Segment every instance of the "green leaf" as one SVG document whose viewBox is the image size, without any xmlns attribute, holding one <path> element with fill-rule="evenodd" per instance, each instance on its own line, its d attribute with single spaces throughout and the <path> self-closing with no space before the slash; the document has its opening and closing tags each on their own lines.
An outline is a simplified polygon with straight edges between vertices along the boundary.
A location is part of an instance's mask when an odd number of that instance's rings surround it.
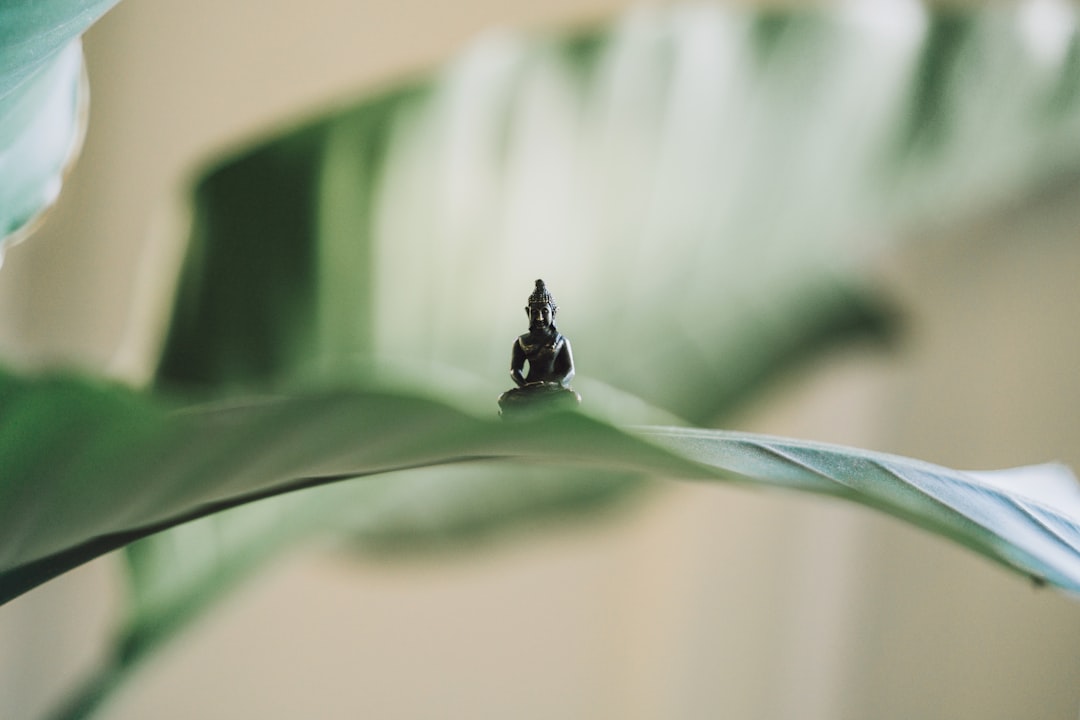
<svg viewBox="0 0 1080 720">
<path fill-rule="evenodd" d="M 98 19 L 116 4 L 118 0 L 6 0 L 0 11 L 0 98 L 6 97 L 24 82 L 45 67 Z"/>
<path fill-rule="evenodd" d="M 832 446 L 720 431 L 648 427 L 626 430 L 580 414 L 559 414 L 519 423 L 476 418 L 442 403 L 406 395 L 358 391 L 276 398 L 170 412 L 132 391 L 70 379 L 26 380 L 4 375 L 0 380 L 0 465 L 6 469 L 0 484 L 0 597 L 4 602 L 70 568 L 150 533 L 244 503 L 350 478 L 422 467 L 494 460 L 774 486 L 845 498 L 885 511 L 960 542 L 994 560 L 1070 591 L 1080 590 L 1080 540 L 1075 492 L 1068 506 L 1054 507 L 1014 479 L 1006 484 L 904 458 Z M 441 507 L 413 488 L 399 496 L 427 515 L 438 514 Z M 1049 475 L 1058 486 L 1072 482 L 1065 468 L 1021 471 L 1019 477 Z M 514 486 L 513 474 L 499 480 Z"/>
<path fill-rule="evenodd" d="M 65 172 L 78 153 L 85 128 L 88 97 L 79 37 L 91 24 L 115 4 L 118 0 L 11 0 L 0 7 L 0 250 L 26 236 L 42 213 L 58 196 Z"/>
</svg>

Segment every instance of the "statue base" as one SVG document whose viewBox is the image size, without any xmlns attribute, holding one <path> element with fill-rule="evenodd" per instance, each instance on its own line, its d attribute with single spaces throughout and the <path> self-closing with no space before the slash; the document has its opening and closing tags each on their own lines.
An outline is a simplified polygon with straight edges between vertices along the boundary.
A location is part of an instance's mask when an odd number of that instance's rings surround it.
<svg viewBox="0 0 1080 720">
<path fill-rule="evenodd" d="M 499 397 L 500 415 L 504 417 L 524 417 L 554 411 L 563 411 L 574 410 L 581 402 L 581 396 L 570 387 L 555 383 L 534 383 L 508 390 Z"/>
</svg>

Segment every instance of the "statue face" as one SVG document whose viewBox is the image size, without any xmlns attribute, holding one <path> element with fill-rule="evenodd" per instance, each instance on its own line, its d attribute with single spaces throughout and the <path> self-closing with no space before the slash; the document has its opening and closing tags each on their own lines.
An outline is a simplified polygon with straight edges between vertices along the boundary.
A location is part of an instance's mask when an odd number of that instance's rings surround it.
<svg viewBox="0 0 1080 720">
<path fill-rule="evenodd" d="M 544 303 L 540 304 L 529 305 L 526 309 L 530 320 L 530 330 L 549 330 L 553 322 L 554 312 L 550 304 Z"/>
</svg>

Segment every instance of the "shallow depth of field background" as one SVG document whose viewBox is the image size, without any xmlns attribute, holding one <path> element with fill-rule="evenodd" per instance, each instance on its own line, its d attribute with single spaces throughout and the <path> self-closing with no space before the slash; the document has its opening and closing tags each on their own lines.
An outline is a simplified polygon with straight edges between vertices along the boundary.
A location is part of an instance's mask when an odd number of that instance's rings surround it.
<svg viewBox="0 0 1080 720">
<path fill-rule="evenodd" d="M 301 548 L 266 569 L 150 662 L 101 714 L 106 718 L 679 718 L 1072 718 L 1080 711 L 1080 603 L 1032 585 L 953 545 L 863 509 L 807 497 L 673 483 L 602 515 L 532 528 L 466 551 L 383 562 L 316 547 Z M 549 29 L 601 20 L 630 5 L 617 0 L 422 3 L 378 1 L 140 3 L 128 0 L 108 15 L 85 38 L 93 96 L 88 141 L 59 205 L 40 234 L 9 252 L 0 275 L 0 357 L 20 368 L 70 367 L 132 379 L 144 372 L 161 301 L 177 256 L 174 213 L 185 182 L 206 159 L 325 107 L 434 66 L 479 34 L 503 26 Z M 1010 200 L 986 216 L 938 227 L 878 260 L 875 275 L 904 311 L 903 335 L 894 350 L 852 346 L 817 360 L 747 407 L 736 428 L 856 445 L 910 455 L 953 467 L 979 469 L 1060 460 L 1080 469 L 1080 322 L 1080 179 L 1064 179 L 1046 192 Z M 0 718 L 37 718 L 99 658 L 121 600 L 119 568 L 107 556 L 0 608 Z M 530 287 L 505 301 L 516 314 Z M 564 304 L 559 312 L 570 328 L 575 308 Z"/>
</svg>

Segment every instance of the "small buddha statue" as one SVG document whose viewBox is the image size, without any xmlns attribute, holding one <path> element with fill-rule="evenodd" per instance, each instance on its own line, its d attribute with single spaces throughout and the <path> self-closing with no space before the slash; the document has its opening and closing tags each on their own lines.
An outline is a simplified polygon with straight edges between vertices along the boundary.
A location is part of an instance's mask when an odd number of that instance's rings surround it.
<svg viewBox="0 0 1080 720">
<path fill-rule="evenodd" d="M 525 308 L 529 321 L 529 331 L 516 339 L 512 347 L 510 374 L 517 387 L 502 394 L 498 400 L 502 415 L 528 411 L 576 407 L 582 398 L 568 385 L 575 373 L 570 343 L 557 329 L 554 322 L 557 307 L 543 280 L 539 278 Z"/>
</svg>

